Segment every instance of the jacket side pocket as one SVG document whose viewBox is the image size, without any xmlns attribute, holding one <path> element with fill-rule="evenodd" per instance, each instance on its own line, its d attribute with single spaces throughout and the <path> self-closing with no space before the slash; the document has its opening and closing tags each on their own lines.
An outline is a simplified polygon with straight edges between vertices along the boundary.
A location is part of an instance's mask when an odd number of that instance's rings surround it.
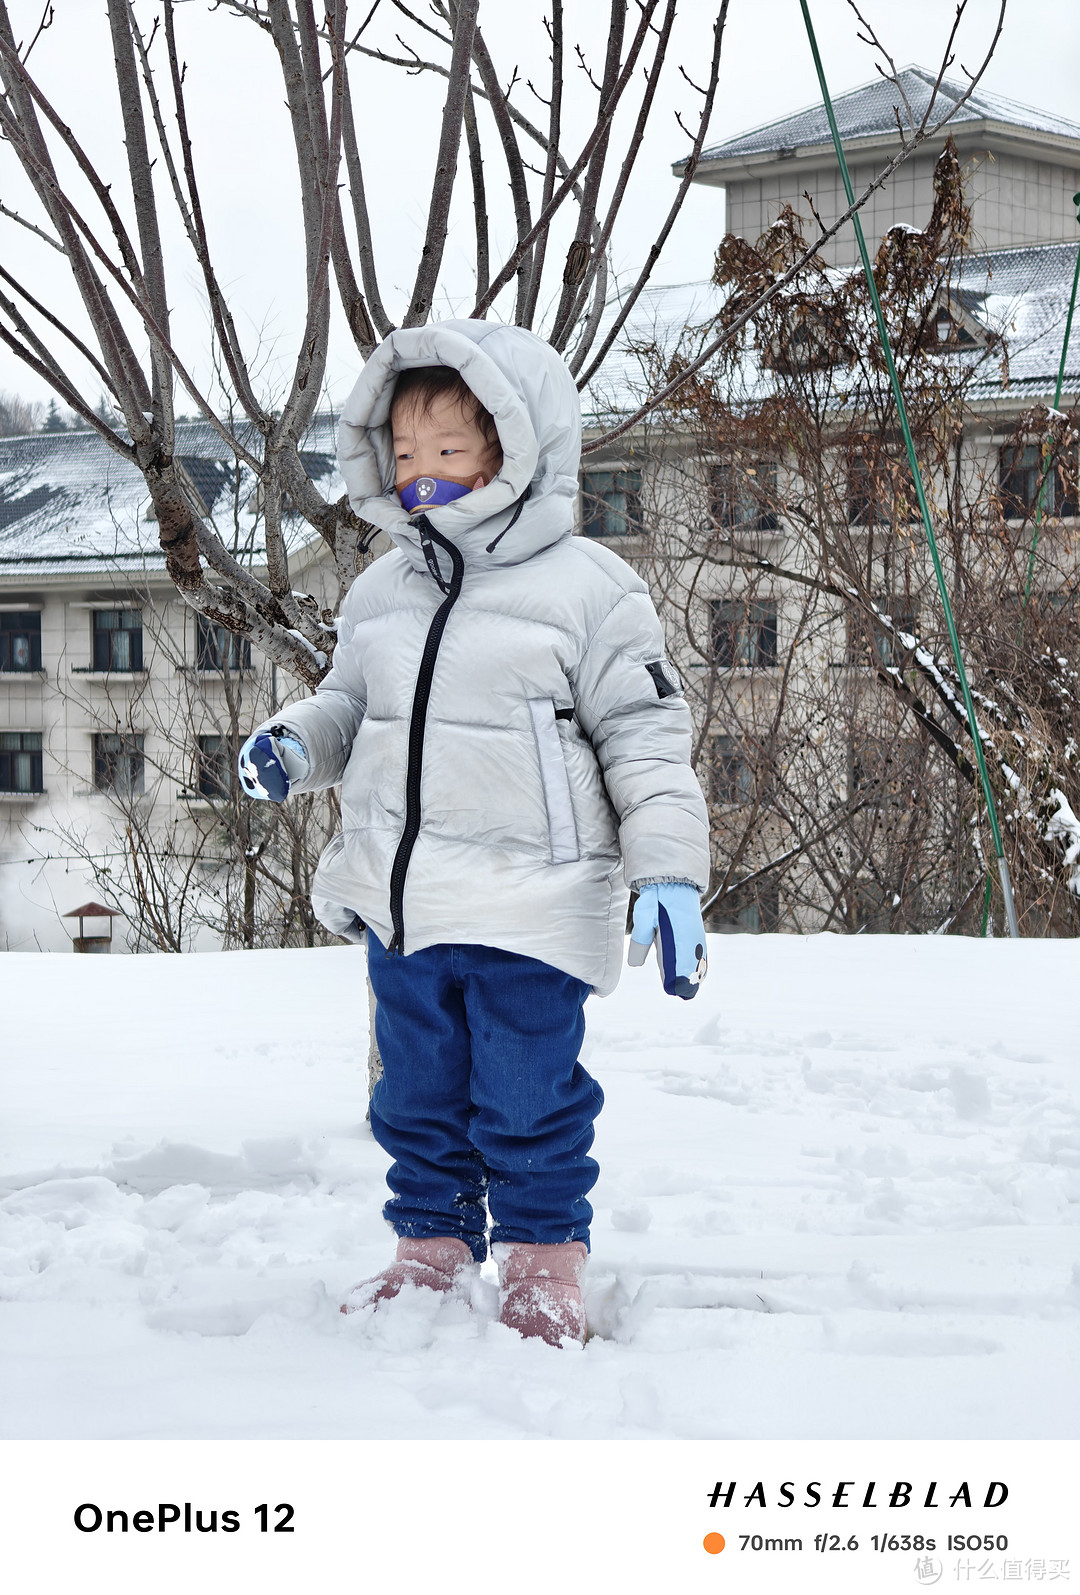
<svg viewBox="0 0 1080 1595">
<path fill-rule="evenodd" d="M 554 864 L 577 861 L 580 854 L 567 771 L 555 715 L 555 705 L 551 699 L 537 698 L 528 700 L 537 750 L 539 767 L 547 814 L 551 859 Z"/>
</svg>

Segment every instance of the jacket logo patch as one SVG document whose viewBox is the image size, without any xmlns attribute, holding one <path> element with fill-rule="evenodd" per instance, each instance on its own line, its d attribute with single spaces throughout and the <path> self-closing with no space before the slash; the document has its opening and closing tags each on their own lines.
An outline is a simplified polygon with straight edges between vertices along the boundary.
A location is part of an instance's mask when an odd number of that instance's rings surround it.
<svg viewBox="0 0 1080 1595">
<path fill-rule="evenodd" d="M 646 663 L 645 667 L 652 678 L 658 697 L 662 699 L 682 694 L 682 682 L 672 665 L 666 659 Z"/>
</svg>

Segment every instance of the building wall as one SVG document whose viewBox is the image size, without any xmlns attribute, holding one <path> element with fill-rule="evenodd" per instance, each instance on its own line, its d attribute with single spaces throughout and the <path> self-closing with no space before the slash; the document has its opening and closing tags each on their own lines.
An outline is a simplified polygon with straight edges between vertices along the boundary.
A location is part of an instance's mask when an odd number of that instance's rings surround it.
<svg viewBox="0 0 1080 1595">
<path fill-rule="evenodd" d="M 1027 242 L 1067 239 L 1078 236 L 1072 195 L 1080 188 L 1080 169 L 982 150 L 964 158 L 974 210 L 975 246 L 991 248 Z M 808 240 L 817 230 L 803 192 L 808 190 L 826 228 L 848 208 L 842 182 L 834 163 L 814 170 L 795 159 L 770 166 L 761 177 L 730 182 L 727 186 L 727 229 L 753 241 L 774 221 L 785 203 L 806 219 Z M 935 154 L 917 154 L 901 166 L 886 185 L 872 196 L 860 213 L 871 250 L 892 224 L 925 225 L 932 207 Z M 849 223 L 821 252 L 830 265 L 855 265 L 858 259 L 854 230 Z M 850 170 L 857 196 L 873 178 L 882 162 L 855 162 Z"/>
<path fill-rule="evenodd" d="M 606 538 L 607 545 L 635 565 L 650 587 L 664 623 L 670 656 L 682 675 L 703 741 L 699 773 L 703 781 L 723 738 L 737 760 L 745 737 L 767 739 L 783 690 L 785 709 L 780 732 L 793 788 L 801 782 L 810 814 L 844 803 L 854 793 L 856 745 L 871 747 L 879 736 L 894 751 L 919 740 L 908 721 L 898 734 L 891 724 L 897 709 L 867 662 L 851 656 L 847 615 L 827 600 L 812 599 L 813 622 L 799 631 L 807 596 L 805 587 L 776 575 L 686 555 L 706 545 L 699 532 L 709 524 L 708 493 L 694 442 L 686 436 L 618 455 L 615 443 L 600 467 L 610 472 L 636 464 L 642 472 L 642 535 Z M 903 626 L 906 602 L 915 602 L 914 615 L 937 612 L 932 568 L 921 526 L 916 522 L 904 536 L 875 535 L 874 597 Z M 720 667 L 708 656 L 711 602 L 747 599 L 776 606 L 776 663 Z M 714 859 L 721 872 L 737 856 L 736 879 L 760 868 L 792 846 L 792 832 L 768 810 L 754 818 L 755 836 L 748 853 L 740 850 L 750 808 L 748 798 L 713 805 Z M 999 448 L 1009 437 L 1012 420 L 1002 416 L 994 427 L 973 414 L 961 456 L 963 499 L 983 502 L 998 480 Z M 738 543 L 778 567 L 820 574 L 813 538 L 782 524 L 778 529 L 741 532 Z M 782 873 L 768 880 L 781 930 L 820 931 L 830 907 L 827 895 L 793 909 L 789 878 Z M 1042 547 L 1053 555 L 1037 580 L 1053 592 L 1061 571 L 1075 565 L 1076 520 L 1046 526 Z M 711 929 L 772 929 L 736 897 L 724 905 Z M 866 533 L 846 526 L 843 458 L 837 456 L 828 469 L 839 495 L 837 524 L 866 552 Z M 781 462 L 776 480 L 780 501 L 797 502 L 804 493 Z M 939 528 L 946 517 L 946 505 L 936 504 Z"/>
<path fill-rule="evenodd" d="M 30 674 L 0 672 L 0 730 L 42 732 L 43 796 L 0 795 L 0 949 L 67 951 L 71 934 L 62 917 L 69 909 L 103 894 L 72 838 L 77 838 L 105 863 L 116 861 L 123 846 L 124 813 L 110 795 L 94 789 L 94 733 L 122 730 L 143 735 L 145 804 L 162 836 L 179 823 L 182 834 L 190 819 L 183 794 L 195 775 L 195 738 L 218 728 L 225 707 L 221 678 L 196 670 L 196 623 L 194 614 L 160 577 L 139 593 L 126 582 L 110 594 L 107 583 L 85 586 L 62 582 L 45 591 L 41 611 L 42 672 Z M 92 604 L 142 610 L 145 672 L 100 674 L 86 669 L 92 662 Z M 252 724 L 264 714 L 270 674 L 253 654 L 253 671 L 236 682 L 242 698 L 250 700 Z M 5 589 L 0 602 L 31 606 L 31 596 Z M 114 951 L 126 946 L 124 922 L 115 922 Z"/>
<path fill-rule="evenodd" d="M 209 806 L 190 796 L 196 773 L 196 738 L 229 728 L 225 688 L 219 673 L 197 670 L 197 617 L 160 571 L 145 573 L 140 581 L 118 575 L 79 581 L 76 570 L 61 570 L 27 584 L 0 581 L 0 605 L 41 610 L 41 672 L 0 672 L 0 731 L 41 732 L 44 794 L 36 797 L 0 793 L 0 950 L 69 951 L 72 925 L 62 915 L 90 899 L 102 901 L 102 889 L 70 840 L 76 835 L 105 864 L 123 862 L 124 807 L 94 786 L 94 733 L 120 730 L 144 736 L 144 789 L 140 811 L 150 815 L 154 833 L 185 846 L 213 819 Z M 99 674 L 86 668 L 93 663 L 92 607 L 142 610 L 144 672 Z M 305 690 L 252 649 L 250 670 L 232 678 L 239 730 L 245 732 Z M 336 604 L 336 579 L 331 564 L 303 554 L 292 563 L 295 583 L 330 608 Z M 113 951 L 127 950 L 129 928 L 119 919 L 114 924 Z M 195 940 L 198 947 L 217 944 L 204 933 Z"/>
<path fill-rule="evenodd" d="M 974 201 L 977 242 L 988 247 L 1038 241 L 1080 239 L 1073 196 L 1080 188 L 1080 166 L 1066 167 L 1004 153 L 994 155 L 984 150 L 970 160 L 971 194 Z"/>
</svg>

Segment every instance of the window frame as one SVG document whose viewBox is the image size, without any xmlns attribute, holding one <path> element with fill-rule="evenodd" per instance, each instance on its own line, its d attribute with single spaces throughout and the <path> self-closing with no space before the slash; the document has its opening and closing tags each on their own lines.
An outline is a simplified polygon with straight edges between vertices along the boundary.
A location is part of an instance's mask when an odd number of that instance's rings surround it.
<svg viewBox="0 0 1080 1595">
<path fill-rule="evenodd" d="M 114 608 L 95 607 L 91 612 L 91 671 L 103 674 L 138 674 L 144 672 L 143 653 L 143 612 L 141 608 L 119 606 Z M 119 636 L 128 636 L 131 640 L 128 645 L 129 663 L 117 665 L 115 658 L 118 650 L 113 639 Z M 113 626 L 103 625 L 104 616 L 117 616 L 121 623 Z M 137 617 L 137 625 L 123 625 L 123 617 Z"/>
<path fill-rule="evenodd" d="M 196 612 L 196 670 L 206 674 L 241 674 L 252 670 L 250 639 L 239 635 L 212 621 L 202 614 Z"/>
<path fill-rule="evenodd" d="M 145 733 L 107 732 L 92 732 L 92 785 L 95 792 L 108 796 L 127 798 L 142 796 L 145 790 Z M 122 785 L 117 779 L 121 759 L 128 760 L 128 778 Z M 104 747 L 107 742 L 115 743 L 116 747 Z"/>
<path fill-rule="evenodd" d="M 826 307 L 801 294 L 788 302 L 785 323 L 762 351 L 762 366 L 792 378 L 834 369 L 848 358 L 850 346 L 843 314 L 834 306 Z"/>
<path fill-rule="evenodd" d="M 775 507 L 777 490 L 777 463 L 767 458 L 756 459 L 746 467 L 734 459 L 716 458 L 708 463 L 708 512 L 710 523 L 719 530 L 734 532 L 773 532 L 779 530 L 779 517 L 774 508 L 769 508 L 769 500 Z M 748 487 L 739 495 L 723 488 L 721 479 L 725 474 L 730 478 L 737 475 L 746 478 L 761 475 L 762 482 L 753 484 L 758 490 Z M 736 512 L 750 507 L 751 514 L 737 517 Z"/>
<path fill-rule="evenodd" d="M 41 615 L 40 610 L 0 610 L 0 674 L 27 675 L 41 670 Z M 25 665 L 12 663 L 15 639 L 26 637 L 29 662 Z M 15 622 L 32 622 L 33 624 L 19 626 Z"/>
<path fill-rule="evenodd" d="M 921 519 L 914 479 L 905 453 L 896 457 L 884 452 L 876 457 L 856 448 L 849 456 L 846 468 L 846 491 L 845 502 L 848 526 L 869 529 L 878 526 L 913 525 Z M 890 501 L 894 504 L 900 484 L 905 483 L 910 499 L 908 517 L 898 520 L 888 510 L 880 494 L 868 487 L 859 488 L 856 484 L 860 476 L 866 484 L 875 469 L 894 467 L 894 491 Z"/>
<path fill-rule="evenodd" d="M 998 495 L 1003 517 L 1007 521 L 1024 523 L 1034 516 L 1043 473 L 1041 445 L 1033 442 L 1018 444 L 1004 442 L 998 448 Z M 1049 486 L 1042 512 L 1047 518 L 1074 519 L 1080 516 L 1080 486 L 1074 483 L 1071 488 L 1063 478 L 1064 451 L 1060 451 L 1048 475 Z M 1017 478 L 1027 478 L 1022 488 L 1014 484 Z M 1073 452 L 1075 464 L 1075 446 L 1071 446 Z"/>
<path fill-rule="evenodd" d="M 231 794 L 229 751 L 229 738 L 219 733 L 205 733 L 197 735 L 194 790 L 200 798 L 210 802 L 228 800 Z M 206 746 L 212 741 L 218 745 L 212 750 Z"/>
<path fill-rule="evenodd" d="M 0 794 L 6 796 L 27 797 L 43 795 L 43 732 L 5 730 L 0 733 Z M 31 785 L 23 786 L 16 784 L 16 760 L 30 759 L 29 768 Z M 28 739 L 37 746 L 26 747 L 22 744 Z M 9 745 L 16 737 L 20 744 L 18 748 Z"/>
<path fill-rule="evenodd" d="M 639 467 L 619 465 L 609 466 L 585 467 L 581 472 L 580 487 L 582 535 L 598 540 L 609 538 L 627 539 L 644 535 L 644 518 L 642 498 L 643 474 Z M 609 477 L 613 484 L 608 491 L 614 495 L 619 493 L 625 500 L 624 506 L 618 509 L 603 493 L 589 486 L 590 478 Z M 628 486 L 620 487 L 616 485 L 619 478 L 635 479 Z M 621 527 L 608 524 L 617 518 L 624 523 Z M 601 505 L 606 507 L 601 511 L 597 508 Z"/>
<path fill-rule="evenodd" d="M 859 610 L 849 609 L 846 616 L 846 663 L 849 667 L 894 670 L 903 669 L 903 658 L 899 652 L 893 655 L 893 633 L 884 629 L 876 619 L 872 621 Z M 921 609 L 919 597 L 900 595 L 887 595 L 874 599 L 878 609 L 892 618 L 895 631 L 902 631 L 915 636 Z"/>
<path fill-rule="evenodd" d="M 711 660 L 714 667 L 727 670 L 742 670 L 773 669 L 779 666 L 779 604 L 776 598 L 713 598 L 709 599 Z M 742 625 L 725 624 L 721 619 L 722 610 L 741 611 Z M 721 646 L 721 640 L 725 633 L 731 638 L 730 649 Z"/>
</svg>

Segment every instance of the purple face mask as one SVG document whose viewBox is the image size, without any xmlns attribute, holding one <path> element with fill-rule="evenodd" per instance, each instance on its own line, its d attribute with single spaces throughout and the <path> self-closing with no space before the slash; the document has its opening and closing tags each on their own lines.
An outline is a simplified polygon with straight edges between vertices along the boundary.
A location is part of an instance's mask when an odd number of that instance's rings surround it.
<svg viewBox="0 0 1080 1595">
<path fill-rule="evenodd" d="M 446 505 L 472 491 L 472 483 L 464 484 L 459 481 L 422 476 L 403 485 L 398 491 L 400 501 L 405 509 L 411 513 L 421 509 Z"/>
</svg>

